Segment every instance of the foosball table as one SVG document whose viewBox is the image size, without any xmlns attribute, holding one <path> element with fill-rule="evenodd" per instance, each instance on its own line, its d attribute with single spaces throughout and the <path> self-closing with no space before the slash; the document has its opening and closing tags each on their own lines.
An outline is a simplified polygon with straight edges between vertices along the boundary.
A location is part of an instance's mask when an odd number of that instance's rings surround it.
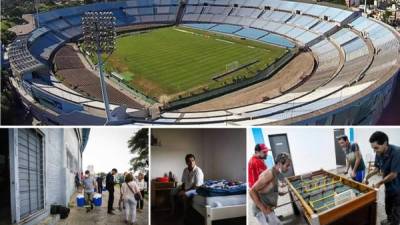
<svg viewBox="0 0 400 225">
<path fill-rule="evenodd" d="M 334 174 L 323 170 L 319 170 L 308 174 L 286 178 L 294 210 L 296 214 L 303 214 L 308 224 L 313 225 L 376 225 L 377 207 L 377 191 L 369 186 L 354 181 L 345 177 Z"/>
</svg>

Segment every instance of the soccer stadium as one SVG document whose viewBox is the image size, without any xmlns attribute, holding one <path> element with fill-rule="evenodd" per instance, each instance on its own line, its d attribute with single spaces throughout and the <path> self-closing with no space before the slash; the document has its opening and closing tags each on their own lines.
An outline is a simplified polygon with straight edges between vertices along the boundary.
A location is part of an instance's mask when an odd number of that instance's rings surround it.
<svg viewBox="0 0 400 225">
<path fill-rule="evenodd" d="M 105 3 L 97 3 L 39 13 L 36 19 L 36 28 L 27 35 L 19 36 L 11 45 L 8 52 L 13 75 L 11 82 L 27 110 L 44 124 L 87 125 L 106 124 L 108 113 L 112 116 L 108 124 L 209 125 L 219 126 L 285 124 L 304 125 L 361 125 L 375 124 L 391 100 L 393 88 L 397 83 L 399 67 L 399 34 L 390 26 L 372 18 L 365 17 L 361 12 L 309 3 L 277 0 L 131 0 Z M 83 41 L 84 32 L 82 22 L 86 12 L 111 12 L 115 20 L 116 39 L 114 51 L 108 55 L 102 54 L 107 96 L 109 100 L 109 112 L 102 91 L 97 58 L 88 51 Z"/>
</svg>

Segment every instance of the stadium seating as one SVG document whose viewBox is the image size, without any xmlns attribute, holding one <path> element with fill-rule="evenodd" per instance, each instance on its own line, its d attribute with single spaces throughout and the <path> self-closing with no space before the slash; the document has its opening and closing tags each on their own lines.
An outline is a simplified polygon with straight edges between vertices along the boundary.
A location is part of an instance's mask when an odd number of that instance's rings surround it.
<svg viewBox="0 0 400 225">
<path fill-rule="evenodd" d="M 227 121 L 233 121 L 237 124 L 254 125 L 286 120 L 320 110 L 349 98 L 366 89 L 384 74 L 392 72 L 397 64 L 399 43 L 397 34 L 384 24 L 351 11 L 314 4 L 290 1 L 272 0 L 188 0 L 181 19 L 182 25 L 197 29 L 225 33 L 287 48 L 294 48 L 298 46 L 308 46 L 315 58 L 317 65 L 312 76 L 298 87 L 277 97 L 254 104 L 228 109 L 203 112 L 166 112 L 154 123 L 209 123 L 222 124 Z M 32 32 L 30 36 L 15 43 L 11 55 L 14 67 L 20 72 L 29 71 L 40 68 L 50 59 L 54 52 L 66 42 L 82 35 L 81 18 L 86 11 L 111 10 L 115 16 L 117 26 L 152 23 L 173 24 L 176 20 L 179 4 L 179 0 L 131 0 L 106 3 L 98 3 L 40 13 L 38 17 L 41 27 Z M 71 83 L 79 84 L 84 73 L 88 85 L 99 81 L 81 68 L 74 68 L 70 72 L 65 69 L 64 74 Z M 73 97 L 61 93 L 68 91 L 66 87 L 55 89 L 36 82 L 35 87 L 51 92 L 59 98 L 66 98 L 70 101 L 79 103 L 88 98 L 79 99 L 79 93 L 74 93 Z M 113 89 L 112 101 L 118 104 L 128 102 L 130 107 L 135 108 L 141 107 Z M 100 95 L 94 87 L 89 93 L 99 99 Z M 92 106 L 98 105 L 99 101 L 91 99 Z"/>
</svg>

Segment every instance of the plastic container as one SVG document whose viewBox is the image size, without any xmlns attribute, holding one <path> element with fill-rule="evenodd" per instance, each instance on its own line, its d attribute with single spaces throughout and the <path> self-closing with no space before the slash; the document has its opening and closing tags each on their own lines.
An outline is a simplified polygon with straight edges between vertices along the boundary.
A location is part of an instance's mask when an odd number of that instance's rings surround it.
<svg viewBox="0 0 400 225">
<path fill-rule="evenodd" d="M 85 203 L 84 195 L 80 194 L 78 194 L 76 198 L 77 206 L 80 207 L 84 207 Z"/>
<path fill-rule="evenodd" d="M 99 194 L 95 194 L 93 198 L 93 201 L 94 205 L 100 207 L 102 204 L 102 196 Z"/>
</svg>

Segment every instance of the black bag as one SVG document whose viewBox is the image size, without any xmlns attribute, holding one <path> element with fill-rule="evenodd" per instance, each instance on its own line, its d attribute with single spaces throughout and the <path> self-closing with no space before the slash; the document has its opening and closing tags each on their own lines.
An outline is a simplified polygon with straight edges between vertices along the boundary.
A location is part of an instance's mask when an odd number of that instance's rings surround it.
<svg viewBox="0 0 400 225">
<path fill-rule="evenodd" d="M 61 206 L 60 209 L 60 219 L 64 219 L 67 218 L 70 212 L 70 209 L 66 207 Z"/>
<path fill-rule="evenodd" d="M 134 196 L 135 200 L 137 201 L 141 200 L 140 195 L 137 193 L 135 193 Z"/>
</svg>

